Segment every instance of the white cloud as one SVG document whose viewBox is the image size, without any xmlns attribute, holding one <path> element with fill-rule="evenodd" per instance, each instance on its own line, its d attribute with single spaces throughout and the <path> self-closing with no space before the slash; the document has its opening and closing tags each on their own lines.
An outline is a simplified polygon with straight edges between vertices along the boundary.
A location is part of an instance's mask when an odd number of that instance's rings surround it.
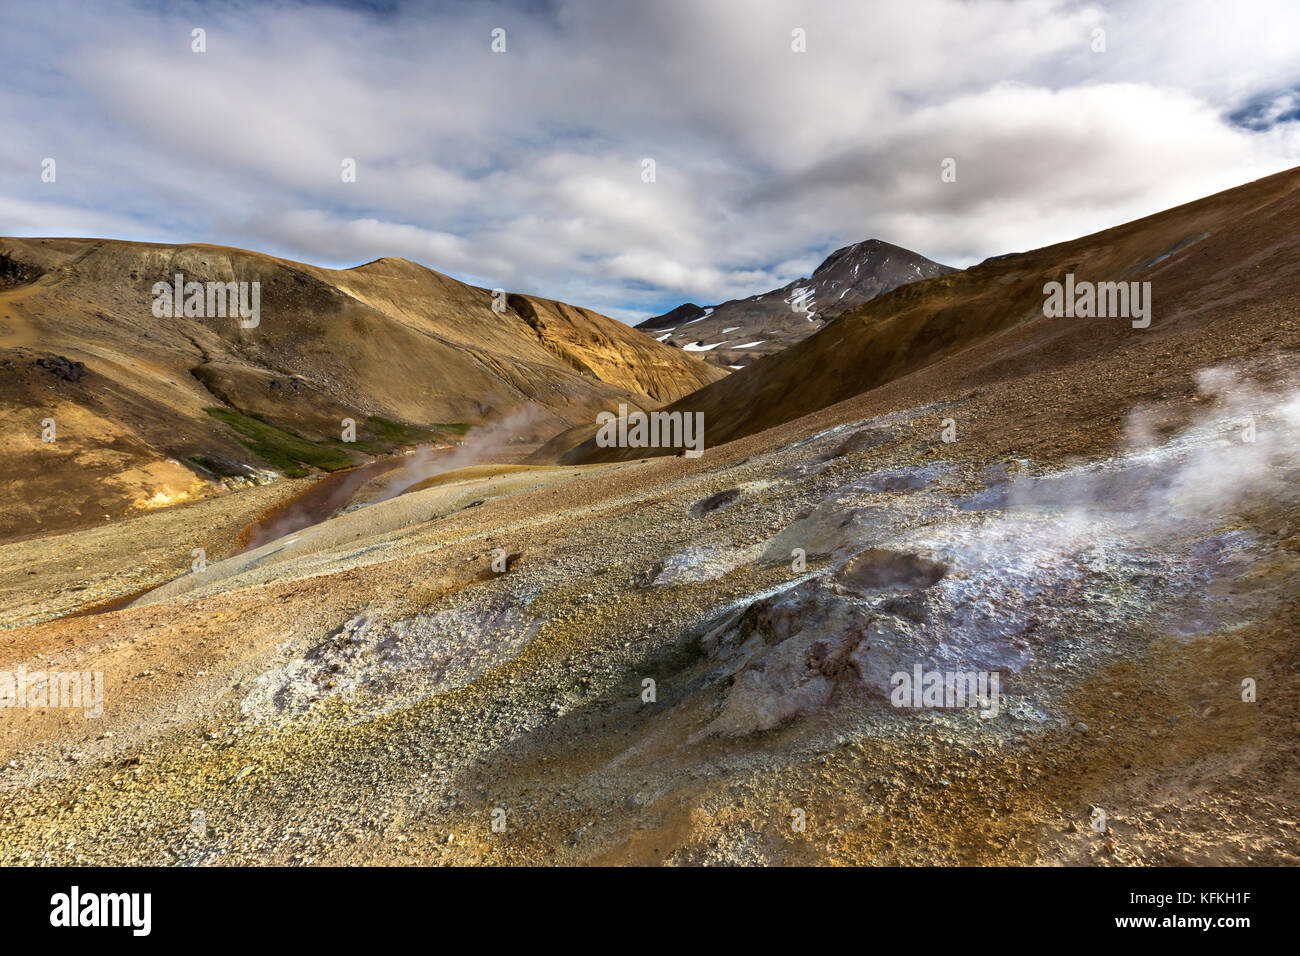
<svg viewBox="0 0 1300 956">
<path fill-rule="evenodd" d="M 1300 122 L 1251 131 L 1225 117 L 1254 98 L 1300 88 L 1300 6 L 1288 0 L 1154 2 L 1049 0 L 923 0 L 889 5 L 848 0 L 667 0 L 633 6 L 559 0 L 554 4 L 402 5 L 392 14 L 284 2 L 258 6 L 160 5 L 115 0 L 91 7 L 69 3 L 7 4 L 0 12 L 0 50 L 9 66 L 0 102 L 0 231 L 33 234 L 85 231 L 165 241 L 209 241 L 344 266 L 396 254 L 478 283 L 524 289 L 631 319 L 686 299 L 708 304 L 763 291 L 805 274 L 833 248 L 876 235 L 952 265 L 1071 238 L 1300 163 Z M 59 158 L 59 184 L 39 183 L 43 156 Z M 507 28 L 508 53 L 490 53 L 490 29 Z M 190 30 L 207 28 L 208 53 L 190 52 Z M 958 160 L 958 183 L 940 182 L 939 161 Z M 341 182 L 340 161 L 357 159 L 357 182 Z M 807 53 L 790 50 L 794 28 L 806 30 Z M 1092 52 L 1092 30 L 1105 29 L 1106 52 Z M 645 157 L 656 160 L 656 182 L 641 181 Z"/>
</svg>

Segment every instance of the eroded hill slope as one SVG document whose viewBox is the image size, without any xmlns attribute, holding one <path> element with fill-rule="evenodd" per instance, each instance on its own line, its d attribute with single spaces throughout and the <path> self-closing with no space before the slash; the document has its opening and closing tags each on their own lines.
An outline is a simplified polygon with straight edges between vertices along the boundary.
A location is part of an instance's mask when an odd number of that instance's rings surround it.
<svg viewBox="0 0 1300 956">
<path fill-rule="evenodd" d="M 815 335 L 676 402 L 666 410 L 704 412 L 707 444 L 717 445 L 808 414 L 961 355 L 962 379 L 944 384 L 973 387 L 1129 347 L 1143 348 L 1225 320 L 1245 307 L 1270 306 L 1284 312 L 1295 297 L 1294 277 L 1300 270 L 1300 170 L 1292 170 L 1089 236 L 1033 251 L 999 257 L 964 271 L 900 287 L 840 316 Z M 1044 285 L 1069 275 L 1091 282 L 1150 282 L 1154 313 L 1149 328 L 1135 329 L 1128 318 L 1045 318 Z M 563 457 L 567 462 L 640 458 L 666 450 L 598 448 L 590 437 Z"/>
<path fill-rule="evenodd" d="M 725 374 L 608 317 L 550 300 L 512 293 L 495 310 L 493 294 L 405 260 L 384 259 L 350 270 L 324 269 L 237 249 L 199 245 L 175 246 L 90 239 L 0 239 L 0 419 L 11 436 L 0 533 L 13 534 L 94 521 L 204 493 L 211 480 L 344 467 L 399 444 L 455 441 L 466 428 L 529 407 L 517 426 L 521 439 L 538 440 L 620 404 L 649 408 L 680 397 Z M 255 327 L 244 327 L 237 317 L 160 317 L 153 312 L 155 282 L 171 282 L 177 273 L 188 281 L 258 283 L 259 315 Z M 342 422 L 355 421 L 357 442 L 343 442 Z M 53 442 L 42 422 L 54 422 Z"/>
</svg>

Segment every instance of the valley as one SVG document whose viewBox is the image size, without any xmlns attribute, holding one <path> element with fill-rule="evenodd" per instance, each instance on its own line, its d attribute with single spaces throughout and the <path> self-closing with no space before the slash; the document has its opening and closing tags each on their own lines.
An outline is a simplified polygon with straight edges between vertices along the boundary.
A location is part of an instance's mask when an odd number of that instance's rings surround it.
<svg viewBox="0 0 1300 956">
<path fill-rule="evenodd" d="M 214 247 L 138 247 L 79 240 L 4 240 L 6 339 L 2 413 L 20 442 L 5 470 L 9 507 L 0 553 L 0 668 L 103 674 L 102 717 L 31 706 L 5 708 L 0 743 L 0 860 L 8 864 L 1296 865 L 1300 496 L 1299 171 L 1293 170 L 1102 232 L 898 286 L 852 307 L 796 343 L 730 373 L 589 311 L 533 297 L 493 314 L 488 293 L 398 259 L 335 272 Z M 259 328 L 129 325 L 126 302 L 174 263 L 265 281 Z M 1042 288 L 1071 272 L 1101 281 L 1151 282 L 1149 329 L 1112 316 L 1048 317 Z M 597 446 L 597 414 L 630 410 L 703 414 L 706 442 L 698 458 L 666 448 Z M 916 670 L 996 677 L 997 708 L 892 692 Z M 332 442 L 336 414 L 363 421 L 368 452 Z M 289 448 L 288 434 L 305 442 L 295 478 L 255 449 Z M 48 352 L 86 365 L 75 382 L 32 362 Z M 180 464 L 189 456 L 231 462 L 227 484 Z M 61 437 L 41 444 L 32 422 L 51 408 Z M 127 499 L 169 489 L 168 504 L 134 509 Z M 309 460 L 323 449 L 348 458 L 331 470 Z M 502 323 L 481 347 L 470 342 L 488 320 Z"/>
</svg>

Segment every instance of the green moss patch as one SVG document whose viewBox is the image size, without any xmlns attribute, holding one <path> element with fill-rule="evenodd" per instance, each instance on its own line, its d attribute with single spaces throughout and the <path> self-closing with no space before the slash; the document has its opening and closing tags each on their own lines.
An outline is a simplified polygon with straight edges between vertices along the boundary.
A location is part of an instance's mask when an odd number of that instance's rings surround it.
<svg viewBox="0 0 1300 956">
<path fill-rule="evenodd" d="M 268 464 L 290 477 L 301 477 L 309 474 L 311 466 L 325 471 L 333 471 L 352 466 L 356 462 L 343 449 L 331 444 L 316 443 L 285 429 L 273 425 L 261 419 L 227 408 L 205 408 L 208 414 L 232 428 L 243 445 Z"/>
</svg>

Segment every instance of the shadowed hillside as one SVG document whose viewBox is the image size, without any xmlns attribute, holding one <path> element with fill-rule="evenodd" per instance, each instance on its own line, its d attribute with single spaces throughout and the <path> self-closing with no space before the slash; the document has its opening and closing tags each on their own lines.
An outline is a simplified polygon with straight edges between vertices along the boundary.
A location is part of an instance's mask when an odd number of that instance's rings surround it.
<svg viewBox="0 0 1300 956">
<path fill-rule="evenodd" d="M 705 413 L 707 443 L 714 446 L 803 416 L 903 377 L 960 353 L 964 356 L 963 380 L 944 384 L 969 387 L 1079 361 L 1128 345 L 1153 343 L 1221 321 L 1235 309 L 1294 297 L 1294 277 L 1300 265 L 1300 236 L 1293 225 L 1300 219 L 1300 170 L 1291 170 L 1081 239 L 990 260 L 962 272 L 903 286 L 844 314 L 815 335 L 672 404 L 669 409 Z M 1063 280 L 1067 272 L 1085 281 L 1150 281 L 1154 306 L 1150 328 L 1136 330 L 1125 318 L 1044 318 L 1044 284 Z M 562 458 L 566 461 L 597 461 L 639 458 L 672 450 L 595 448 L 592 428 L 565 437 L 587 439 Z M 555 441 L 539 459 L 560 449 Z"/>
</svg>

